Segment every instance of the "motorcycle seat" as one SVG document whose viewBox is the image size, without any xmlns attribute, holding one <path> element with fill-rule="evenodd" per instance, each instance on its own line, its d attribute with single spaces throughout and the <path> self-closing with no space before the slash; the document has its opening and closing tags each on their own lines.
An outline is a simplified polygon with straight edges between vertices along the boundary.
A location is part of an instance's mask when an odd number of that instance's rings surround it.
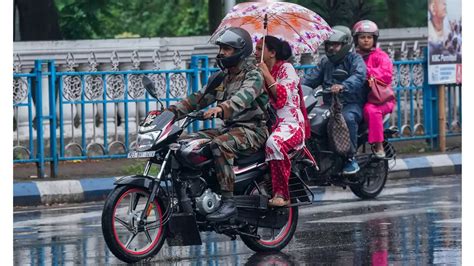
<svg viewBox="0 0 474 266">
<path fill-rule="evenodd" d="M 234 164 L 234 165 L 244 167 L 242 166 L 246 166 L 257 163 L 263 163 L 265 160 L 265 153 L 263 149 L 259 150 L 259 151 L 248 156 L 240 156 L 235 159 Z"/>
</svg>

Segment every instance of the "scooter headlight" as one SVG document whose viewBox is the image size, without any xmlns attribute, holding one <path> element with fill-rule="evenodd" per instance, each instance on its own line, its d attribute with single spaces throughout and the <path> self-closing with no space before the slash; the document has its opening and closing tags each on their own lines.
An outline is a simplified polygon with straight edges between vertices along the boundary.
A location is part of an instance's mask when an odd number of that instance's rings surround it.
<svg viewBox="0 0 474 266">
<path fill-rule="evenodd" d="M 137 138 L 136 146 L 136 150 L 139 151 L 145 151 L 151 149 L 154 144 L 158 138 L 161 132 L 161 129 L 160 131 L 156 131 L 143 134 L 139 134 Z"/>
</svg>

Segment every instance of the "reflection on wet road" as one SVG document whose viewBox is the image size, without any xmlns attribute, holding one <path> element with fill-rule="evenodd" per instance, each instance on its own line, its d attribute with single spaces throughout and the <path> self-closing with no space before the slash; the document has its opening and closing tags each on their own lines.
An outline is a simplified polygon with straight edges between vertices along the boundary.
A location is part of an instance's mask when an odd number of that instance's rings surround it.
<svg viewBox="0 0 474 266">
<path fill-rule="evenodd" d="M 389 180 L 385 189 L 376 200 L 362 201 L 356 198 L 346 199 L 352 193 L 339 189 L 331 201 L 319 202 L 300 209 L 298 228 L 292 241 L 282 252 L 271 254 L 256 254 L 245 246 L 239 239 L 231 242 L 228 237 L 206 232 L 202 234 L 203 246 L 169 247 L 165 244 L 152 262 L 175 265 L 290 265 L 311 264 L 360 265 L 415 264 L 419 265 L 436 264 L 461 264 L 461 176 L 450 176 L 394 181 Z M 14 265 L 49 265 L 80 264 L 97 265 L 121 263 L 108 249 L 103 239 L 100 222 L 103 202 L 94 204 L 72 205 L 60 207 L 16 209 L 14 215 Z"/>
</svg>

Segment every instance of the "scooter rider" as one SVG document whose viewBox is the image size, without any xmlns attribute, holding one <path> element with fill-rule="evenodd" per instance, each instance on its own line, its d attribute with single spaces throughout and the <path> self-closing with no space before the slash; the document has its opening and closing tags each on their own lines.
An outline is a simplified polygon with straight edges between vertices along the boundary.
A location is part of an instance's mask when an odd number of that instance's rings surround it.
<svg viewBox="0 0 474 266">
<path fill-rule="evenodd" d="M 232 169 L 235 157 L 241 155 L 249 155 L 261 149 L 269 135 L 266 123 L 268 119 L 267 107 L 268 97 L 263 88 L 263 76 L 253 63 L 247 57 L 252 54 L 253 48 L 251 37 L 247 31 L 241 28 L 231 27 L 222 32 L 214 43 L 219 45 L 219 52 L 216 58 L 218 64 L 225 74 L 222 85 L 209 92 L 204 93 L 206 88 L 194 93 L 176 104 L 170 106 L 169 110 L 174 112 L 179 120 L 192 111 L 202 109 L 215 102 L 217 106 L 209 109 L 204 114 L 204 118 L 221 117 L 224 123 L 222 128 L 202 130 L 194 134 L 198 137 L 210 139 L 217 179 L 220 185 L 222 197 L 222 204 L 217 210 L 206 217 L 209 221 L 221 221 L 226 220 L 237 215 L 237 210 L 233 198 L 235 175 Z"/>
<path fill-rule="evenodd" d="M 343 174 L 355 174 L 361 169 L 354 157 L 357 147 L 357 138 L 358 124 L 363 120 L 362 109 L 366 99 L 367 91 L 364 85 L 366 77 L 366 67 L 362 57 L 358 54 L 352 51 L 353 45 L 351 33 L 350 29 L 344 26 L 333 26 L 334 34 L 324 42 L 326 55 L 321 60 L 314 70 L 306 74 L 303 79 L 302 84 L 314 88 L 322 84 L 324 88 L 331 88 L 332 93 L 340 93 L 341 101 L 343 105 L 342 113 L 349 129 L 352 146 L 351 152 L 348 155 L 348 160 L 343 169 Z M 341 82 L 333 79 L 332 74 L 337 69 L 342 69 L 348 73 L 348 77 Z M 323 101 L 325 105 L 331 105 L 331 96 L 327 94 L 323 96 Z"/>
</svg>

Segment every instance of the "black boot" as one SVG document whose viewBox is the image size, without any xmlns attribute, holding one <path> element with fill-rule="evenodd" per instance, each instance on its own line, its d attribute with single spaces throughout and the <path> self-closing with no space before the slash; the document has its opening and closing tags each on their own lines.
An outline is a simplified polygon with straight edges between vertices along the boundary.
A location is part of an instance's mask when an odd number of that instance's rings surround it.
<svg viewBox="0 0 474 266">
<path fill-rule="evenodd" d="M 207 220 L 212 221 L 216 221 L 216 222 L 220 221 L 224 221 L 234 217 L 237 216 L 237 209 L 234 202 L 233 198 L 226 198 L 228 199 L 223 199 L 221 206 L 214 212 L 206 216 Z"/>
</svg>

